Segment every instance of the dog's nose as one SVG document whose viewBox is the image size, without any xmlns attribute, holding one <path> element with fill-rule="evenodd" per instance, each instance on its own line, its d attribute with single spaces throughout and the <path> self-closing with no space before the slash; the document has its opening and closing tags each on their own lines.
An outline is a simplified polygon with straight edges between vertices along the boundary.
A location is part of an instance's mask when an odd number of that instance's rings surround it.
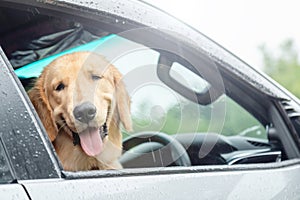
<svg viewBox="0 0 300 200">
<path fill-rule="evenodd" d="M 95 119 L 94 118 L 96 114 L 96 108 L 93 103 L 87 102 L 85 102 L 75 107 L 73 111 L 73 116 L 74 114 L 75 119 L 79 120 L 80 122 L 87 123 L 93 119 Z"/>
</svg>

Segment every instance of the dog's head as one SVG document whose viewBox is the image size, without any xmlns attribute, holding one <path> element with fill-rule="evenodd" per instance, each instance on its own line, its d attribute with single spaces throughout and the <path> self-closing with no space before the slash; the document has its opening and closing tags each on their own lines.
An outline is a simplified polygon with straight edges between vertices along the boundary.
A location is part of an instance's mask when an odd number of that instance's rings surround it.
<svg viewBox="0 0 300 200">
<path fill-rule="evenodd" d="M 54 141 L 60 129 L 64 130 L 70 137 L 76 132 L 79 136 L 81 145 L 86 154 L 93 157 L 102 151 L 103 142 L 100 136 L 99 132 L 102 126 L 106 123 L 109 129 L 111 128 L 118 129 L 121 121 L 125 129 L 131 130 L 130 104 L 130 100 L 128 95 L 122 82 L 122 76 L 118 70 L 100 55 L 89 52 L 77 52 L 59 57 L 47 66 L 43 71 L 33 88 L 29 92 L 29 96 L 39 115 L 45 127 L 51 141 Z"/>
</svg>

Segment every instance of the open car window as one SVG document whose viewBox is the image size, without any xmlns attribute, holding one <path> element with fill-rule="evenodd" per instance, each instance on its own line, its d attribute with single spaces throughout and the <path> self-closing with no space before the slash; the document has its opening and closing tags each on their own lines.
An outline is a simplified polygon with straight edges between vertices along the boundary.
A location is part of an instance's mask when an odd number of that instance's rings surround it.
<svg viewBox="0 0 300 200">
<path fill-rule="evenodd" d="M 111 61 L 124 75 L 124 81 L 130 94 L 132 102 L 132 107 L 133 133 L 126 133 L 131 134 L 136 132 L 147 131 L 161 131 L 169 134 L 188 133 L 196 132 L 203 133 L 212 132 L 227 136 L 232 136 L 237 135 L 254 137 L 266 139 L 266 131 L 259 121 L 225 94 L 220 96 L 218 99 L 208 105 L 202 105 L 191 101 L 175 91 L 164 83 L 159 77 L 157 70 L 159 56 L 159 52 L 114 34 L 110 34 L 96 39 L 84 44 L 68 49 L 56 54 L 47 56 L 42 59 L 28 63 L 22 67 L 18 67 L 15 71 L 19 78 L 25 82 L 38 77 L 45 66 L 60 56 L 77 51 L 94 51 L 103 55 Z M 206 80 L 189 70 L 179 63 L 174 63 L 170 71 L 170 76 L 183 85 L 196 93 L 206 90 L 209 84 Z M 222 112 L 220 119 L 213 119 L 213 109 L 216 107 L 220 109 L 216 112 Z M 220 123 L 216 129 L 213 124 L 216 120 Z M 115 58 L 116 52 L 121 52 L 122 54 Z"/>
<path fill-rule="evenodd" d="M 25 84 L 25 88 L 30 87 L 27 80 L 31 80 L 37 78 L 45 66 L 60 56 L 70 53 L 80 51 L 94 51 L 103 55 L 111 61 L 124 75 L 124 79 L 132 99 L 132 116 L 134 132 L 147 131 L 160 131 L 171 134 L 194 132 L 215 132 L 223 135 L 230 136 L 237 135 L 261 138 L 267 139 L 265 128 L 261 125 L 259 121 L 225 94 L 221 96 L 214 102 L 212 102 L 208 105 L 201 105 L 187 99 L 182 95 L 177 93 L 160 79 L 157 70 L 159 56 L 159 52 L 124 38 L 115 34 L 110 34 L 97 38 L 95 35 L 90 42 L 72 47 L 55 54 L 46 56 L 42 59 L 27 63 L 21 67 L 17 66 L 15 71 L 17 75 Z M 184 66 L 178 63 L 174 63 L 171 68 L 170 72 L 170 76 L 183 85 L 196 93 L 206 90 L 210 84 L 204 79 L 191 71 Z M 224 113 L 220 116 L 226 119 L 217 119 L 220 124 L 215 131 L 209 131 L 209 127 L 212 120 L 212 109 L 217 106 L 223 104 L 218 111 Z M 25 57 L 23 62 L 28 61 Z M 14 57 L 11 62 L 14 63 Z M 16 53 L 22 54 L 20 51 Z"/>
</svg>

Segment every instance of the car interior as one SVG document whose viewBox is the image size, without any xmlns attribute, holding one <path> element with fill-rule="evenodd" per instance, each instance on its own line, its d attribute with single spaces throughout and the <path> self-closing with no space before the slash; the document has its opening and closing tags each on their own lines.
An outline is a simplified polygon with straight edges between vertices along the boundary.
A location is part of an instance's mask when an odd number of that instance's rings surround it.
<svg viewBox="0 0 300 200">
<path fill-rule="evenodd" d="M 270 114 L 272 99 L 243 80 L 236 78 L 233 74 L 188 43 L 180 36 L 174 35 L 150 28 L 146 28 L 124 19 L 114 19 L 113 16 L 103 17 L 103 21 L 96 21 L 69 14 L 60 15 L 43 9 L 30 8 L 24 7 L 17 8 L 5 3 L 0 6 L 0 44 L 20 81 L 26 91 L 32 87 L 34 81 L 45 66 L 54 59 L 61 55 L 76 51 L 89 50 L 98 51 L 113 61 L 124 75 L 124 81 L 127 86 L 132 99 L 132 111 L 133 133 L 123 132 L 123 154 L 120 159 L 124 168 L 215 165 L 228 165 L 262 163 L 278 162 L 289 159 L 281 142 L 275 134 L 274 121 Z"/>
</svg>

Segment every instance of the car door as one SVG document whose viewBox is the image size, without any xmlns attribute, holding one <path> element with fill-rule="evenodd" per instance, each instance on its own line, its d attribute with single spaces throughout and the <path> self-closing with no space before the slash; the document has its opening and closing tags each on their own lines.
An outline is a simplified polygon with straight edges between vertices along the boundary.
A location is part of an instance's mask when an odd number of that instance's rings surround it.
<svg viewBox="0 0 300 200">
<path fill-rule="evenodd" d="M 225 94 L 234 99 L 242 96 L 249 101 L 235 101 L 248 110 L 247 114 L 251 115 L 263 125 L 273 122 L 271 126 L 280 132 L 280 136 L 284 149 L 279 149 L 287 154 L 284 160 L 278 160 L 266 163 L 231 165 L 227 163 L 220 165 L 215 164 L 187 166 L 166 166 L 97 171 L 77 172 L 64 171 L 61 167 L 45 131 L 28 99 L 25 91 L 15 73 L 19 76 L 21 81 L 27 75 L 20 69 L 13 70 L 9 63 L 14 63 L 19 59 L 12 59 L 9 53 L 11 48 L 4 44 L 6 53 L 10 58 L 9 62 L 4 53 L 1 54 L 1 92 L 1 120 L 4 124 L 1 130 L 2 143 L 5 150 L 5 161 L 15 176 L 0 186 L 9 196 L 20 195 L 21 198 L 42 199 L 149 199 L 298 199 L 300 163 L 297 146 L 279 109 L 275 106 L 281 99 L 268 90 L 278 91 L 270 86 L 264 91 L 252 85 L 258 84 L 252 79 L 247 77 L 241 70 L 240 65 L 247 69 L 241 62 L 230 56 L 224 62 L 220 48 L 210 44 L 204 36 L 194 36 L 198 34 L 170 17 L 144 5 L 139 7 L 140 3 L 129 1 L 120 5 L 113 1 L 100 5 L 93 2 L 88 3 L 75 1 L 59 2 L 19 2 L 15 5 L 24 6 L 35 16 L 45 15 L 46 20 L 54 16 L 63 19 L 66 15 L 68 20 L 75 18 L 78 23 L 74 24 L 79 27 L 80 23 L 86 26 L 100 27 L 125 39 L 116 44 L 126 41 L 119 50 L 108 45 L 101 52 L 109 54 L 116 65 L 128 67 L 121 72 L 126 74 L 128 80 L 134 80 L 136 85 L 143 85 L 144 81 L 152 83 L 158 80 L 166 85 L 162 91 L 156 88 L 160 85 L 154 84 L 155 89 L 145 87 L 145 91 L 139 94 L 133 90 L 133 99 L 136 103 L 143 95 L 156 94 L 150 99 L 157 103 L 149 109 L 144 105 L 145 109 L 140 112 L 135 112 L 136 116 L 149 113 L 150 117 L 162 116 L 155 121 L 162 120 L 166 113 L 163 106 L 168 105 L 164 100 L 172 100 L 163 91 L 172 91 L 171 95 L 176 94 L 176 98 L 181 95 L 192 101 L 203 101 L 203 105 L 209 104 L 221 95 L 215 91 L 208 97 L 204 89 L 207 85 L 203 83 L 196 83 L 202 86 L 199 91 L 192 91 L 192 94 L 199 94 L 190 96 L 184 92 L 186 88 L 177 84 L 183 84 L 191 80 L 190 75 L 183 75 L 182 68 L 190 70 L 196 65 L 203 76 L 195 75 L 198 79 L 203 77 L 216 88 L 222 89 Z M 169 77 L 164 70 L 172 68 L 174 63 L 181 66 L 177 78 L 179 83 L 169 82 Z M 141 24 L 150 28 L 122 32 L 122 27 L 142 27 Z M 136 126 L 140 128 L 146 127 L 142 117 L 136 120 Z M 157 71 L 148 66 L 160 67 L 162 77 L 157 77 Z M 258 76 L 257 80 L 264 79 L 249 69 L 249 74 Z M 217 76 L 222 78 L 224 85 L 219 82 L 214 82 Z M 16 3 L 8 1 L 10 10 Z M 171 30 L 180 30 L 180 26 L 183 30 L 181 34 Z M 131 70 L 141 66 L 143 74 L 138 70 Z M 257 145 L 265 144 L 260 142 L 249 140 Z M 193 35 L 191 42 L 188 38 L 189 33 Z M 214 112 L 216 119 L 218 119 L 218 112 Z M 176 127 L 177 123 L 172 122 L 172 127 Z M 221 69 L 218 75 L 215 69 Z M 162 26 L 163 31 L 156 28 Z M 126 51 L 133 49 L 142 51 Z M 134 58 L 136 66 L 131 62 Z M 141 13 L 146 17 L 141 19 Z M 198 119 L 199 112 L 194 118 Z M 266 86 L 271 83 L 265 81 Z M 258 107 L 260 111 L 251 107 Z M 267 130 L 264 125 L 262 130 Z M 131 52 L 141 52 L 137 54 Z"/>
</svg>

